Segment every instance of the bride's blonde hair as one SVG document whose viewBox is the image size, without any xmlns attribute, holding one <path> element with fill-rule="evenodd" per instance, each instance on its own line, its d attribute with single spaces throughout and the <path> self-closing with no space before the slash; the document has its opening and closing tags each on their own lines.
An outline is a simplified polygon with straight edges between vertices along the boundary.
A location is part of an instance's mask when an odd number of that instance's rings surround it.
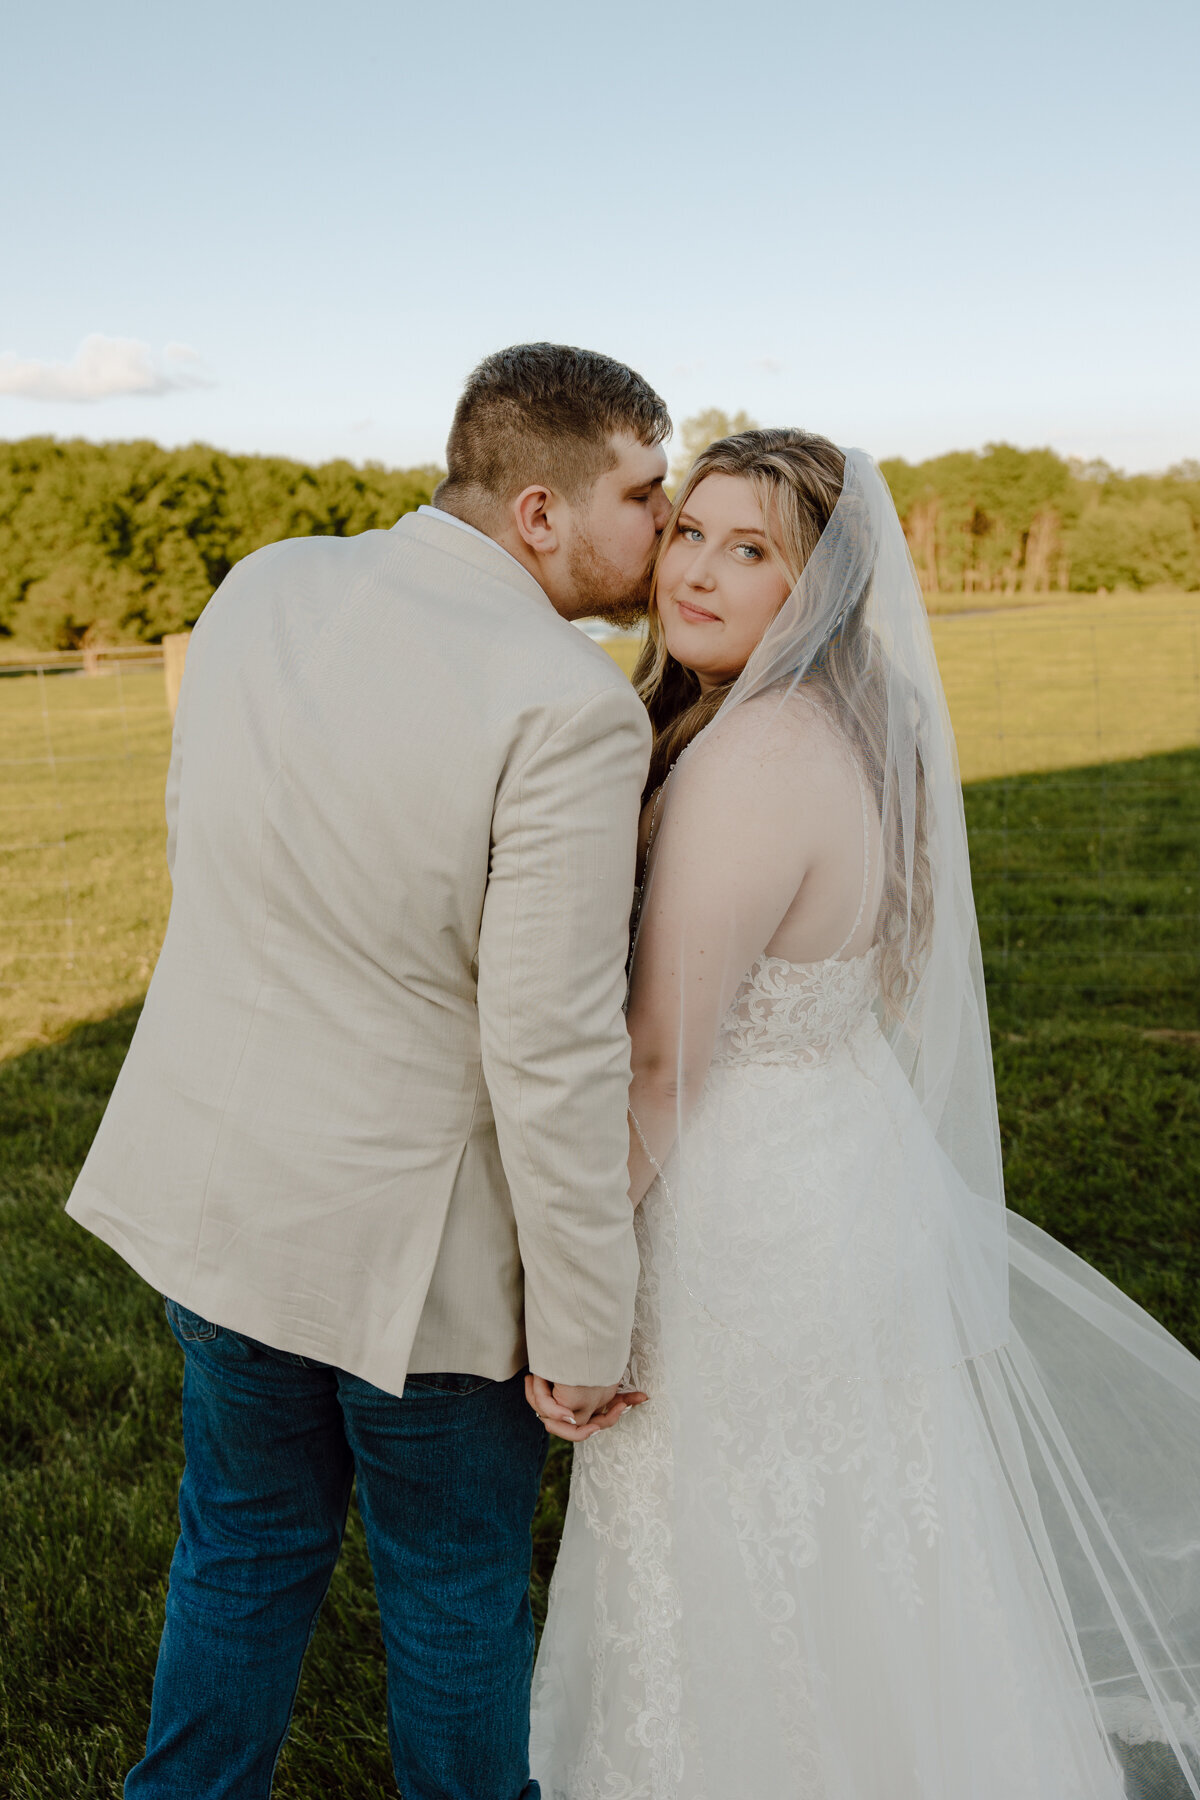
<svg viewBox="0 0 1200 1800">
<path fill-rule="evenodd" d="M 654 573 L 648 613 L 648 638 L 633 675 L 634 684 L 647 709 L 655 733 L 646 793 L 654 792 L 685 747 L 715 717 L 733 685 L 733 680 L 702 693 L 697 677 L 669 654 L 657 602 L 658 580 L 664 554 L 676 535 L 679 517 L 696 487 L 710 474 L 734 475 L 749 480 L 759 502 L 772 551 L 794 586 L 827 525 L 841 493 L 845 459 L 835 444 L 819 435 L 798 430 L 755 430 L 720 439 L 700 454 L 687 473 L 662 536 Z"/>
<path fill-rule="evenodd" d="M 709 474 L 725 474 L 748 480 L 759 502 L 771 552 L 794 587 L 830 520 L 842 492 L 846 457 L 827 437 L 796 429 L 763 429 L 740 433 L 712 443 L 693 463 L 676 498 L 661 540 L 648 611 L 648 637 L 633 674 L 634 684 L 650 716 L 655 736 L 646 793 L 654 793 L 684 749 L 716 716 L 737 679 L 702 692 L 696 676 L 669 654 L 657 601 L 659 571 L 690 495 Z M 824 699 L 868 772 L 884 827 L 884 880 L 877 928 L 883 992 L 891 1010 L 899 1009 L 929 941 L 932 922 L 932 887 L 928 857 L 923 776 L 918 763 L 915 826 L 911 871 L 899 832 L 897 796 L 884 793 L 888 738 L 888 680 L 882 657 L 864 617 L 869 583 L 807 670 L 804 684 Z"/>
</svg>

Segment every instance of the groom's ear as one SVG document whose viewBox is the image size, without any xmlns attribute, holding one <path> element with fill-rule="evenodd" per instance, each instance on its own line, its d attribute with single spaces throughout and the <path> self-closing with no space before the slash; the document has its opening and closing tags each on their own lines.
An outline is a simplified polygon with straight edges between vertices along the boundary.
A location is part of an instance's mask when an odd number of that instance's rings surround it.
<svg viewBox="0 0 1200 1800">
<path fill-rule="evenodd" d="M 560 536 L 554 517 L 561 502 L 552 490 L 540 485 L 531 485 L 522 491 L 511 504 L 511 512 L 518 534 L 526 545 L 534 554 L 544 556 L 552 553 L 560 547 Z"/>
</svg>

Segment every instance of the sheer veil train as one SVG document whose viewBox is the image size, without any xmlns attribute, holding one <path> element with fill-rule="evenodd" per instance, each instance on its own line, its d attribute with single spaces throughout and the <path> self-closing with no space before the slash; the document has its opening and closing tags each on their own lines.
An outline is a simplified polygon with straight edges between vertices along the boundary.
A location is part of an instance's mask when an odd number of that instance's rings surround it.
<svg viewBox="0 0 1200 1800">
<path fill-rule="evenodd" d="M 955 746 L 918 582 L 889 493 L 870 457 L 848 451 L 841 496 L 795 587 L 716 716 L 684 752 L 664 791 L 633 966 L 634 1004 L 644 956 L 675 958 L 684 995 L 698 982 L 722 994 L 721 1024 L 698 1087 L 687 1007 L 680 1014 L 677 1137 L 638 1216 L 644 1270 L 632 1372 L 653 1400 L 577 1450 L 568 1523 L 534 1687 L 534 1767 L 549 1800 L 710 1800 L 734 1792 L 809 1800 L 1096 1800 L 1096 1796 L 1200 1797 L 1200 1363 L 1110 1283 L 1036 1227 L 1006 1211 L 982 967 Z M 863 900 L 844 945 L 817 963 L 760 955 L 747 973 L 739 909 L 821 767 L 854 772 L 833 827 L 862 836 Z M 750 786 L 778 816 L 743 823 Z"/>
</svg>

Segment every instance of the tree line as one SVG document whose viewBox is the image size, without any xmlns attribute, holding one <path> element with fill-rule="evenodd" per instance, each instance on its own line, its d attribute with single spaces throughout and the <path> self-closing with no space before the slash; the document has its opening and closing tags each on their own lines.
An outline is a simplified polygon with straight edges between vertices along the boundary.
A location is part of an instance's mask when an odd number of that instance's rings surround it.
<svg viewBox="0 0 1200 1800">
<path fill-rule="evenodd" d="M 255 549 L 284 537 L 350 534 L 394 524 L 399 516 L 428 501 L 441 474 L 434 468 L 399 470 L 335 461 L 313 466 L 275 456 L 227 454 L 199 444 L 171 451 L 148 441 L 98 444 L 41 437 L 0 443 L 0 635 L 38 648 L 73 648 L 87 642 L 151 642 L 194 625 L 212 592 L 236 562 Z"/>
<path fill-rule="evenodd" d="M 1049 449 L 1023 451 L 1006 444 L 991 444 L 981 452 L 956 452 L 913 465 L 896 458 L 880 464 L 896 503 L 922 583 L 929 590 L 980 592 L 1139 590 L 1161 586 L 1189 589 L 1200 587 L 1200 461 L 1180 463 L 1161 475 L 1125 475 L 1101 461 L 1064 460 Z"/>
<path fill-rule="evenodd" d="M 83 643 L 152 642 L 194 624 L 212 592 L 236 561 L 260 545 L 298 535 L 347 535 L 390 524 L 429 499 L 441 472 L 431 467 L 403 470 L 335 461 L 313 466 L 279 457 L 229 454 L 199 445 L 170 451 L 148 441 L 101 444 L 41 437 L 0 443 L 0 636 L 36 648 L 73 648 Z M 1161 475 L 1125 475 L 1104 464 L 1067 461 L 1053 452 L 993 444 L 978 452 L 956 452 L 916 464 L 893 458 L 882 462 L 923 583 L 932 590 L 996 592 L 1200 586 L 1200 462 L 1183 463 Z M 712 409 L 682 423 L 679 441 L 689 457 L 730 428 L 747 428 L 753 421 Z"/>
</svg>

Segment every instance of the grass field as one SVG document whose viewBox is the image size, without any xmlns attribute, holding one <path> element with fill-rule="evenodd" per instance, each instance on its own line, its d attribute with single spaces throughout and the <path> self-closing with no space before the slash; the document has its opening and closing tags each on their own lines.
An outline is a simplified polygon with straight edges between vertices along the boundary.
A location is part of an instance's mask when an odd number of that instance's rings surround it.
<svg viewBox="0 0 1200 1800">
<path fill-rule="evenodd" d="M 44 1041 L 81 1018 L 106 1014 L 143 993 L 165 929 L 170 894 L 164 859 L 163 790 L 171 740 L 162 671 L 118 668 L 97 678 L 60 674 L 0 678 L 0 1058 L 31 1042 Z"/>
<path fill-rule="evenodd" d="M 156 1297 L 114 1256 L 63 1217 L 62 1205 L 121 1063 L 166 915 L 160 796 L 168 742 L 160 673 L 0 680 L 0 911 L 5 920 L 0 1000 L 7 1035 L 0 1062 L 0 1793 L 18 1800 L 113 1796 L 142 1743 L 175 1520 L 179 1363 Z M 1010 1202 L 1091 1260 L 1200 1352 L 1200 1158 L 1194 1124 L 1200 1104 L 1200 749 L 1125 761 L 1128 733 L 1143 730 L 1133 713 L 1081 714 L 1089 669 L 1068 666 L 1061 677 L 1073 725 L 1056 734 L 1033 730 L 1042 750 L 1041 774 L 1007 773 L 967 790 L 968 820 L 989 983 Z M 313 1645 L 275 1792 L 285 1800 L 372 1800 L 392 1791 L 384 1725 L 382 1655 L 361 1530 L 353 1512 L 347 1547 Z M 963 748 L 996 741 L 968 699 L 997 618 L 948 620 L 963 635 L 938 640 Z M 535 1601 L 542 1606 L 565 1497 L 566 1458 L 553 1457 L 537 1522 Z M 1182 626 L 1174 639 L 1150 732 L 1187 742 Z M 1035 692 L 1045 638 L 1009 639 L 1016 695 Z M 1105 678 L 1120 686 L 1117 633 Z M 1041 700 L 1014 715 L 1037 727 Z M 1009 710 L 1005 754 L 1021 742 Z"/>
<path fill-rule="evenodd" d="M 103 1016 L 142 993 L 164 930 L 169 896 L 163 857 L 162 786 L 170 747 L 161 672 L 119 665 L 94 679 L 72 674 L 0 678 L 0 1055 L 51 1039 L 76 1020 Z M 1110 764 L 1200 742 L 1200 595 L 1065 597 L 1004 611 L 934 618 L 934 634 L 967 780 Z M 1079 851 L 1075 907 L 1060 902 L 1057 922 L 1037 929 L 1058 933 L 1067 911 L 1092 912 L 1092 945 L 1103 950 L 1103 923 L 1115 895 L 1111 874 L 1137 852 L 1137 828 L 1126 810 L 1119 831 L 1106 828 L 1103 778 L 1078 794 L 1083 813 L 1063 822 Z M 1166 950 L 1171 929 L 1161 925 L 1162 906 L 1188 898 L 1182 892 L 1158 893 L 1151 868 L 1142 867 L 1140 894 L 1124 889 L 1130 907 L 1142 907 L 1136 949 Z M 1052 837 L 1055 802 L 1034 827 L 1014 818 L 998 824 L 989 854 L 1025 855 L 1040 832 L 1039 857 Z M 1007 938 L 1011 953 L 1036 963 L 1036 945 L 1016 931 Z M 609 650 L 628 671 L 636 646 L 616 639 Z M 1006 901 L 1033 880 L 1018 861 Z"/>
<path fill-rule="evenodd" d="M 957 736 L 963 781 L 1139 757 L 1200 741 L 1200 595 L 1183 594 L 1148 598 L 1124 595 L 1059 601 L 1025 609 L 934 617 L 931 630 Z"/>
</svg>

